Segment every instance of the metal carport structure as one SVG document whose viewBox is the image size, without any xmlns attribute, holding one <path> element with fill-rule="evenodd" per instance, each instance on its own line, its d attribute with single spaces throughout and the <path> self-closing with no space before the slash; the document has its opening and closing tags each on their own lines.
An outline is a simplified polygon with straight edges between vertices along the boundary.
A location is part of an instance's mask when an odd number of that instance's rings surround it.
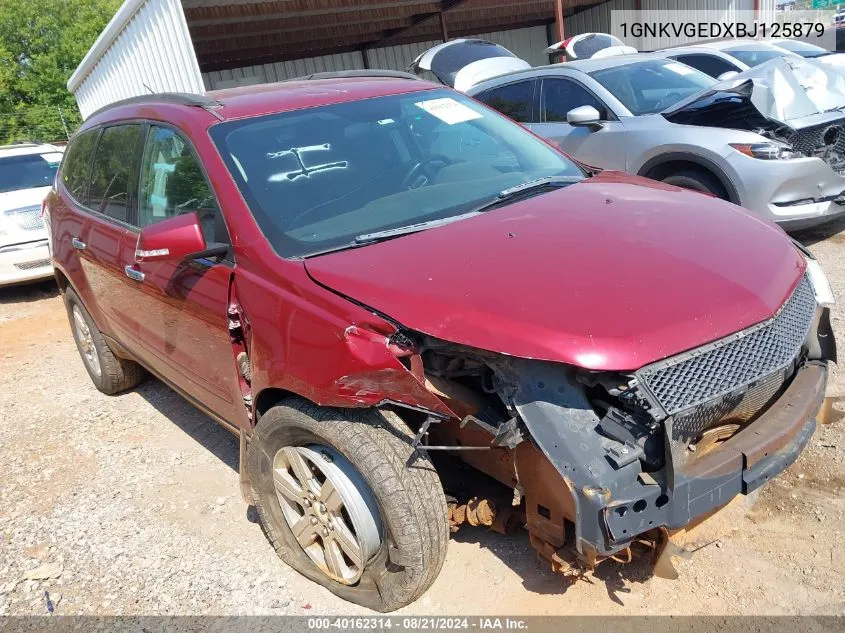
<svg viewBox="0 0 845 633">
<path fill-rule="evenodd" d="M 149 91 L 174 91 L 197 92 L 220 87 L 281 80 L 310 72 L 364 68 L 404 68 L 417 54 L 446 38 L 473 35 L 499 42 L 536 64 L 549 61 L 542 51 L 561 32 L 554 28 L 560 14 L 570 15 L 604 0 L 355 0 L 280 0 L 260 2 L 249 0 L 126 0 L 69 80 L 68 88 L 76 97 L 83 116 L 110 102 Z"/>
<path fill-rule="evenodd" d="M 476 36 L 499 43 L 536 66 L 550 62 L 543 49 L 566 34 L 609 30 L 611 10 L 693 11 L 703 9 L 718 10 L 728 17 L 737 10 L 757 10 L 774 3 L 770 0 L 354 0 L 126 0 L 68 81 L 68 89 L 74 94 L 83 117 L 113 101 L 151 91 L 203 92 L 212 89 L 283 80 L 315 72 L 371 68 L 404 69 L 419 53 L 451 37 Z"/>
</svg>

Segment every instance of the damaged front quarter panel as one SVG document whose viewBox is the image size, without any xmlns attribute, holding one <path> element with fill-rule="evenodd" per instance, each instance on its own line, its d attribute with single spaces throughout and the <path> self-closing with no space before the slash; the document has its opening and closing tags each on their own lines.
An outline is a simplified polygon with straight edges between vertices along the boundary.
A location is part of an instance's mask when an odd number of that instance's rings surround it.
<svg viewBox="0 0 845 633">
<path fill-rule="evenodd" d="M 379 405 L 393 403 L 445 417 L 459 417 L 425 387 L 420 357 L 413 348 L 403 346 L 404 340 L 400 337 L 393 338 L 375 330 L 357 325 L 350 325 L 344 332 L 344 340 L 350 354 L 367 369 L 341 376 L 334 382 L 339 395 L 351 398 L 362 404 Z M 406 364 L 401 363 L 401 359 L 406 359 Z"/>
</svg>

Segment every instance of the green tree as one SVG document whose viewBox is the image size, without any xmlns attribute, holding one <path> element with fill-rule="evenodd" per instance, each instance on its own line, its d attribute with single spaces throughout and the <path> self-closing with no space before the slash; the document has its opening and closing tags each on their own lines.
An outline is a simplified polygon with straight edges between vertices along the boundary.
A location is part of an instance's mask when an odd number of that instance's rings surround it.
<svg viewBox="0 0 845 633">
<path fill-rule="evenodd" d="M 24 140 L 61 140 L 65 138 L 62 115 L 71 134 L 79 124 L 81 118 L 74 99 L 67 89 L 67 81 L 97 37 L 120 6 L 122 0 L 0 0 L 0 144 Z"/>
</svg>

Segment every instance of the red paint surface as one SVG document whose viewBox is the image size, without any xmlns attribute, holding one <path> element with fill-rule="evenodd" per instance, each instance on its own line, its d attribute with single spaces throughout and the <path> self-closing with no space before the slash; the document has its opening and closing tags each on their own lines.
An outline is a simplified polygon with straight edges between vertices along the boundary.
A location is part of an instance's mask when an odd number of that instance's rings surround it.
<svg viewBox="0 0 845 633">
<path fill-rule="evenodd" d="M 170 218 L 165 222 L 159 222 L 145 227 L 138 237 L 137 244 L 137 251 L 141 252 L 154 253 L 138 257 L 145 261 L 181 259 L 189 255 L 205 251 L 207 246 L 202 231 L 199 219 L 196 213 L 187 213 Z"/>
<path fill-rule="evenodd" d="M 307 270 L 319 282 L 395 318 L 405 326 L 448 340 L 512 355 L 564 362 L 596 369 L 633 369 L 735 332 L 770 317 L 781 306 L 804 270 L 804 260 L 781 232 L 725 202 L 620 173 L 604 172 L 593 179 L 472 218 L 389 242 L 307 260 Z"/>
</svg>

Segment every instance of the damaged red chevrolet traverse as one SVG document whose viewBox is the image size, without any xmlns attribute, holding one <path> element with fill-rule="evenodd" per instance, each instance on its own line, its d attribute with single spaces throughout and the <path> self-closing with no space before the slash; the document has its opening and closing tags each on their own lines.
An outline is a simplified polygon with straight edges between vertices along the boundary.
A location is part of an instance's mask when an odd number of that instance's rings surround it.
<svg viewBox="0 0 845 633">
<path fill-rule="evenodd" d="M 533 547 L 558 572 L 590 569 L 611 557 L 627 558 L 635 545 L 650 544 L 668 559 L 671 532 L 697 522 L 735 497 L 753 491 L 793 462 L 813 433 L 835 347 L 829 321 L 830 289 L 818 263 L 781 231 L 724 201 L 616 172 L 593 174 L 517 124 L 460 93 L 397 74 L 364 72 L 197 95 L 163 94 L 122 101 L 92 115 L 72 140 L 46 207 L 53 261 L 81 358 L 98 390 L 115 395 L 153 373 L 241 439 L 241 487 L 279 556 L 302 574 L 348 600 L 386 612 L 418 599 L 438 576 L 451 532 L 465 522 L 503 531 L 524 524 Z"/>
</svg>

